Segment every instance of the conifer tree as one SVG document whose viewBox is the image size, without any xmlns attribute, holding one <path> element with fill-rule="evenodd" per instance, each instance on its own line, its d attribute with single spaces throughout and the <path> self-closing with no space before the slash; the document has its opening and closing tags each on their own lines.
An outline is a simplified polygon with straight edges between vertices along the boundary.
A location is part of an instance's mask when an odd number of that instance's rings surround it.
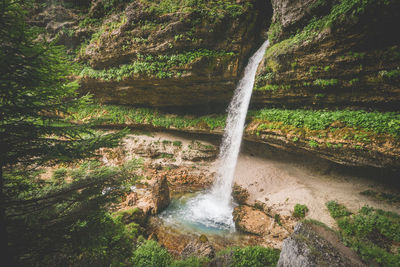
<svg viewBox="0 0 400 267">
<path fill-rule="evenodd" d="M 0 0 L 0 202 L 0 238 L 2 245 L 2 263 L 6 264 L 10 257 L 7 250 L 8 245 L 6 207 L 10 203 L 6 198 L 4 183 L 5 172 L 13 172 L 17 169 L 32 169 L 43 164 L 51 164 L 75 160 L 94 156 L 97 149 L 101 147 L 111 147 L 117 145 L 124 132 L 114 134 L 94 135 L 92 129 L 92 124 L 82 125 L 74 125 L 63 120 L 61 115 L 68 112 L 68 108 L 74 105 L 84 105 L 89 101 L 89 97 L 78 97 L 76 91 L 78 84 L 69 80 L 69 67 L 63 54 L 63 48 L 37 40 L 38 31 L 26 24 L 26 13 L 29 8 L 30 1 L 8 0 Z M 74 184 L 75 188 L 54 190 L 44 198 L 57 202 L 60 198 L 55 197 L 75 191 L 91 184 L 86 181 L 80 187 Z M 24 205 L 35 203 L 35 197 L 31 197 L 28 202 L 20 202 Z M 103 178 L 103 182 L 112 175 Z M 37 205 L 43 208 L 47 205 Z M 33 177 L 29 174 L 24 177 Z"/>
</svg>

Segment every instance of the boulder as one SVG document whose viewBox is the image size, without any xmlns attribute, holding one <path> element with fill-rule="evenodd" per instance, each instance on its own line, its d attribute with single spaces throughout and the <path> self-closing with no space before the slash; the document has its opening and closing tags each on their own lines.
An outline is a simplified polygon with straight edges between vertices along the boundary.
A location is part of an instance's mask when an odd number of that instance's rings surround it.
<svg viewBox="0 0 400 267">
<path fill-rule="evenodd" d="M 162 176 L 161 178 L 153 180 L 152 183 L 149 183 L 152 190 L 151 192 L 153 201 L 152 214 L 156 214 L 160 212 L 169 206 L 170 200 L 168 182 L 166 176 Z"/>
<path fill-rule="evenodd" d="M 236 183 L 235 183 L 233 187 L 232 194 L 233 197 L 236 202 L 240 204 L 245 204 L 246 202 L 249 197 L 249 192 L 245 189 Z"/>
<path fill-rule="evenodd" d="M 244 232 L 256 235 L 263 236 L 268 235 L 274 238 L 281 238 L 287 236 L 288 232 L 274 221 L 274 219 L 270 217 L 262 211 L 246 205 L 242 205 L 235 208 L 233 214 L 236 227 L 240 230 Z"/>
<path fill-rule="evenodd" d="M 190 242 L 190 243 L 186 245 L 181 254 L 182 258 L 186 259 L 192 256 L 201 257 L 206 257 L 211 259 L 215 257 L 215 250 L 208 240 L 206 236 L 202 235 L 201 235 L 198 240 Z"/>
<path fill-rule="evenodd" d="M 168 206 L 170 202 L 169 189 L 167 180 L 166 176 L 157 176 L 150 180 L 147 181 L 143 184 L 137 184 L 129 195 L 127 195 L 125 201 L 121 204 L 121 208 L 137 208 L 141 210 L 146 216 L 152 214 L 158 214 Z"/>
<path fill-rule="evenodd" d="M 339 266 L 346 267 L 365 266 L 353 250 L 344 246 L 339 240 L 335 232 L 325 227 L 307 222 L 308 223 L 298 223 L 295 227 L 293 234 L 288 238 L 284 240 L 279 260 L 277 266 L 280 267 L 307 267 L 328 266 L 332 267 Z"/>
</svg>

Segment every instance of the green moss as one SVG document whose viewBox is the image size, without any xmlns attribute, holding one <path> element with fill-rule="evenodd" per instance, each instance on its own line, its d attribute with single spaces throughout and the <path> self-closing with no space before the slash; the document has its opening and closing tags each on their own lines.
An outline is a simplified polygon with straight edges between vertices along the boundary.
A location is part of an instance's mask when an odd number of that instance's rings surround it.
<svg viewBox="0 0 400 267">
<path fill-rule="evenodd" d="M 317 111 L 306 110 L 264 109 L 254 112 L 249 112 L 251 116 L 261 120 L 265 120 L 275 122 L 281 122 L 286 125 L 292 125 L 299 128 L 307 128 L 311 130 L 320 130 L 327 129 L 334 121 L 339 121 L 350 127 L 357 129 L 363 129 L 377 133 L 388 133 L 396 137 L 400 137 L 400 113 L 396 112 L 372 112 L 344 110 L 331 111 L 315 110 Z"/>
<path fill-rule="evenodd" d="M 309 146 L 312 148 L 316 148 L 319 147 L 319 143 L 318 142 L 314 140 L 310 140 L 309 142 Z"/>
<path fill-rule="evenodd" d="M 366 190 L 359 193 L 362 195 L 367 196 L 368 196 L 378 200 L 382 200 L 391 203 L 400 202 L 400 195 L 374 191 L 375 190 Z"/>
<path fill-rule="evenodd" d="M 248 3 L 243 4 L 239 4 L 234 0 L 227 0 L 223 1 L 217 0 L 206 1 L 192 0 L 166 0 L 160 1 L 140 0 L 141 2 L 146 4 L 146 8 L 148 12 L 152 13 L 159 16 L 167 13 L 184 12 L 182 13 L 196 12 L 200 13 L 202 17 L 208 20 L 209 22 L 214 23 L 221 21 L 224 17 L 236 18 L 242 15 L 247 9 L 251 5 Z"/>
<path fill-rule="evenodd" d="M 377 5 L 388 5 L 393 4 L 389 1 L 385 0 L 344 0 L 342 1 L 336 1 L 334 5 L 330 9 L 329 13 L 321 18 L 313 17 L 306 26 L 294 35 L 272 46 L 267 50 L 266 55 L 269 58 L 285 53 L 292 47 L 307 40 L 314 38 L 321 32 L 328 28 L 337 28 L 344 23 L 349 23 L 350 18 L 356 18 L 363 14 L 367 9 Z M 318 2 L 322 4 L 322 0 Z M 276 25 L 273 29 L 277 29 Z M 355 56 L 363 56 L 358 54 Z"/>
<path fill-rule="evenodd" d="M 193 127 L 209 129 L 214 129 L 218 128 L 223 129 L 225 126 L 226 115 L 212 115 L 197 117 L 187 117 L 175 115 L 172 116 L 155 110 L 143 108 L 135 108 L 123 106 L 109 105 L 101 105 L 94 104 L 70 109 L 70 113 L 65 118 L 68 120 L 78 121 L 92 119 L 97 125 L 116 124 L 126 124 L 124 125 L 134 124 L 151 125 L 157 127 L 169 128 L 173 127 L 181 129 Z"/>
<path fill-rule="evenodd" d="M 181 71 L 184 71 L 184 66 L 202 58 L 208 58 L 212 59 L 219 58 L 230 58 L 236 55 L 232 52 L 220 51 L 213 51 L 205 49 L 198 49 L 200 50 L 186 52 L 181 54 L 165 55 L 160 55 L 156 56 L 150 55 L 144 55 L 138 54 L 136 60 L 129 64 L 120 65 L 119 67 L 100 70 L 96 70 L 87 66 L 81 71 L 80 76 L 106 80 L 113 80 L 120 81 L 128 77 L 132 77 L 136 74 L 151 76 L 154 76 L 161 79 L 164 78 L 168 78 L 182 75 Z M 182 70 L 178 70 L 180 66 Z"/>
<path fill-rule="evenodd" d="M 338 80 L 336 79 L 318 79 L 313 82 L 313 85 L 318 86 L 324 88 L 333 86 L 338 84 Z"/>
</svg>

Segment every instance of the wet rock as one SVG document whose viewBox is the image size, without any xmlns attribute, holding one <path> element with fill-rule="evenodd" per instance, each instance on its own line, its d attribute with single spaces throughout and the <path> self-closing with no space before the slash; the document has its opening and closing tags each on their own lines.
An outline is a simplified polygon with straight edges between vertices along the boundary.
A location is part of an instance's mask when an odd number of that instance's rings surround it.
<svg viewBox="0 0 400 267">
<path fill-rule="evenodd" d="M 190 242 L 190 243 L 186 245 L 181 254 L 181 257 L 185 259 L 191 257 L 191 256 L 202 257 L 206 257 L 211 259 L 215 257 L 215 250 L 212 245 L 208 242 L 208 240 L 206 236 L 202 235 L 198 240 Z"/>
<path fill-rule="evenodd" d="M 268 233 L 268 230 L 271 229 L 274 223 L 274 220 L 266 215 L 265 213 L 252 207 L 246 205 L 242 205 L 235 208 L 233 213 L 236 226 L 238 229 L 247 233 L 255 234 L 260 236 Z"/>
<path fill-rule="evenodd" d="M 129 195 L 127 195 L 125 201 L 120 205 L 121 210 L 128 207 L 131 208 L 137 208 L 143 211 L 143 213 L 147 216 L 151 214 L 157 214 L 163 210 L 168 206 L 170 202 L 169 189 L 167 179 L 165 176 L 156 176 L 151 180 L 149 180 L 141 184 L 137 184 Z"/>
<path fill-rule="evenodd" d="M 235 208 L 233 214 L 236 228 L 243 232 L 256 235 L 270 238 L 274 239 L 274 244 L 278 242 L 288 236 L 289 232 L 275 221 L 275 220 L 262 211 L 246 205 L 242 205 Z"/>
<path fill-rule="evenodd" d="M 350 249 L 344 246 L 339 240 L 336 234 L 332 231 L 321 226 L 308 223 L 298 223 L 295 227 L 294 232 L 290 237 L 284 240 L 278 264 L 277 267 L 295 267 L 340 266 L 365 266 L 354 252 Z"/>
<path fill-rule="evenodd" d="M 150 183 L 150 187 L 152 188 L 152 193 L 154 205 L 152 209 L 152 214 L 156 214 L 160 212 L 166 208 L 169 204 L 170 202 L 169 189 L 167 180 L 166 176 L 162 176 L 160 179 L 156 179 Z"/>
<path fill-rule="evenodd" d="M 238 204 L 242 204 L 242 205 L 246 203 L 246 202 L 249 197 L 249 192 L 245 189 L 236 183 L 235 183 L 233 187 L 232 195 L 234 199 Z"/>
</svg>

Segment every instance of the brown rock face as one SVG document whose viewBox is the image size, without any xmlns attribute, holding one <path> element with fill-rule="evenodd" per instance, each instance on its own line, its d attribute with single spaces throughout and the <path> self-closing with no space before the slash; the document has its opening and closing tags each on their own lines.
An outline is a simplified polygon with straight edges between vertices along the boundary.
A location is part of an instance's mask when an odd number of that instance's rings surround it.
<svg viewBox="0 0 400 267">
<path fill-rule="evenodd" d="M 333 109 L 350 107 L 360 109 L 398 110 L 400 103 L 400 93 L 398 69 L 399 65 L 400 44 L 400 38 L 398 34 L 393 35 L 397 30 L 394 25 L 400 24 L 399 16 L 400 8 L 399 3 L 383 4 L 383 2 L 369 1 L 361 6 L 355 5 L 351 7 L 346 6 L 350 11 L 338 17 L 335 12 L 344 7 L 335 8 L 340 4 L 327 1 L 272 1 L 274 8 L 273 23 L 269 32 L 271 44 L 260 67 L 255 86 L 257 90 L 253 95 L 252 102 L 254 106 L 271 106 L 287 108 L 328 108 Z"/>
<path fill-rule="evenodd" d="M 157 214 L 167 207 L 170 202 L 169 189 L 167 180 L 165 176 L 157 176 L 143 184 L 137 184 L 133 192 L 128 195 L 123 203 L 122 203 L 120 208 L 123 210 L 127 208 L 138 208 L 143 215 L 144 218 L 151 214 Z"/>
<path fill-rule="evenodd" d="M 357 255 L 356 253 L 349 248 L 345 246 L 340 242 L 336 233 L 332 231 L 328 230 L 321 226 L 308 223 L 300 223 L 295 226 L 294 233 L 288 238 L 284 240 L 280 257 L 277 266 L 280 267 L 298 267 L 321 266 L 353 267 L 354 266 L 362 267 L 366 266 Z"/>
<path fill-rule="evenodd" d="M 193 51 L 223 51 L 227 53 L 210 56 L 198 56 L 185 65 L 173 64 L 172 74 L 162 78 L 154 74 L 144 73 L 138 73 L 122 79 L 104 79 L 86 76 L 81 81 L 81 88 L 83 92 L 91 92 L 102 102 L 160 107 L 179 107 L 196 106 L 204 109 L 218 109 L 223 110 L 231 97 L 235 85 L 239 78 L 248 58 L 261 42 L 273 11 L 264 0 L 239 1 L 239 4 L 246 11 L 238 17 L 227 16 L 219 20 L 209 21 L 198 11 L 168 13 L 161 16 L 150 12 L 145 4 L 138 2 L 130 3 L 120 16 L 111 16 L 103 26 L 106 30 L 100 34 L 98 40 L 92 41 L 86 48 L 80 59 L 89 63 L 94 70 L 117 68 L 125 64 L 129 64 L 138 60 L 138 56 L 152 56 L 155 60 L 160 56 L 181 55 Z M 152 26 L 148 29 L 141 24 L 145 22 Z M 165 67 L 159 67 L 161 72 L 166 71 Z M 112 28 L 104 25 L 119 25 Z"/>
<path fill-rule="evenodd" d="M 160 212 L 168 206 L 170 202 L 169 189 L 167 180 L 166 176 L 164 176 L 160 179 L 156 179 L 153 183 L 150 183 L 150 187 L 152 188 L 152 192 L 154 204 L 152 211 L 153 214 L 156 214 Z"/>
<path fill-rule="evenodd" d="M 265 236 L 268 235 L 275 238 L 283 238 L 289 233 L 276 223 L 273 218 L 271 218 L 263 212 L 252 207 L 246 205 L 242 205 L 235 208 L 233 213 L 236 226 L 238 229 L 244 232 L 261 236 Z"/>
<path fill-rule="evenodd" d="M 291 0 L 271 0 L 274 11 L 273 22 L 281 24 L 283 28 L 287 28 L 291 26 L 295 25 L 305 19 L 309 14 L 310 10 L 310 6 L 311 6 L 319 0 L 300 0 L 295 1 Z"/>
<path fill-rule="evenodd" d="M 201 257 L 206 257 L 211 259 L 215 257 L 215 251 L 211 244 L 207 241 L 203 242 L 200 239 L 195 241 L 191 241 L 183 250 L 181 254 L 182 258 L 188 258 L 192 256 Z"/>
<path fill-rule="evenodd" d="M 247 199 L 249 198 L 249 194 L 248 191 L 239 185 L 235 183 L 232 190 L 232 195 L 234 199 L 237 203 L 242 204 L 242 205 L 246 203 Z"/>
</svg>

